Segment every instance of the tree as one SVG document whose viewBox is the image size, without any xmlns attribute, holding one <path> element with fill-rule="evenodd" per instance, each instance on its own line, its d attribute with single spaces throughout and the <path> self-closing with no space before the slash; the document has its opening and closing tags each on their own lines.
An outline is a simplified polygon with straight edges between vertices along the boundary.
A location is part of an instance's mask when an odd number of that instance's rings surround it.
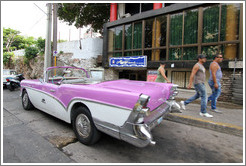
<svg viewBox="0 0 246 166">
<path fill-rule="evenodd" d="M 12 64 L 13 60 L 14 54 L 13 52 L 4 52 L 3 55 L 3 64 L 8 68 L 10 68 Z"/>
<path fill-rule="evenodd" d="M 40 53 L 44 54 L 45 48 L 45 39 L 43 39 L 40 37 L 39 37 L 36 42 L 36 45 L 40 52 Z"/>
<path fill-rule="evenodd" d="M 30 46 L 25 49 L 24 60 L 25 64 L 28 64 L 30 60 L 35 58 L 37 55 L 39 51 L 37 47 L 31 46 Z"/>
<path fill-rule="evenodd" d="M 14 42 L 17 41 L 18 41 L 18 42 L 23 40 L 19 35 L 20 32 L 16 30 L 10 29 L 12 28 L 6 28 L 8 29 L 3 28 L 3 46 L 4 50 L 2 51 L 7 52 L 5 51 L 9 52 L 16 48 L 16 46 Z"/>
<path fill-rule="evenodd" d="M 76 28 L 81 28 L 90 25 L 93 30 L 97 32 L 98 30 L 101 34 L 103 29 L 103 24 L 109 21 L 110 9 L 110 4 L 98 3 L 59 3 L 58 6 L 58 15 L 59 19 L 69 23 L 70 26 L 74 23 Z"/>
<path fill-rule="evenodd" d="M 28 37 L 24 38 L 25 46 L 25 48 L 31 46 L 35 44 L 36 42 L 35 38 L 31 36 L 32 37 Z"/>
<path fill-rule="evenodd" d="M 3 52 L 10 52 L 16 50 L 23 49 L 32 45 L 35 44 L 35 40 L 34 37 L 26 37 L 19 35 L 20 33 L 21 32 L 10 28 L 3 28 Z"/>
</svg>

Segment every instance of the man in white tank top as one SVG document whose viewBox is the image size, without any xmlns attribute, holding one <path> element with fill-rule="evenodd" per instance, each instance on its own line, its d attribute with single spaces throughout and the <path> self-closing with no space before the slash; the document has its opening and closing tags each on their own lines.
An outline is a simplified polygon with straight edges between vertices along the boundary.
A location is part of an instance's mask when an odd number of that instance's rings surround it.
<svg viewBox="0 0 246 166">
<path fill-rule="evenodd" d="M 206 70 L 203 65 L 206 61 L 206 55 L 201 54 L 197 56 L 197 61 L 198 61 L 193 67 L 190 78 L 189 83 L 187 88 L 190 89 L 194 79 L 194 85 L 196 92 L 196 94 L 192 97 L 188 99 L 185 101 L 181 101 L 181 106 L 185 111 L 185 105 L 186 105 L 195 100 L 201 97 L 201 109 L 200 116 L 212 118 L 214 116 L 209 114 L 208 114 L 206 110 L 207 104 L 207 94 L 205 85 L 205 81 L 206 77 L 205 72 Z"/>
</svg>

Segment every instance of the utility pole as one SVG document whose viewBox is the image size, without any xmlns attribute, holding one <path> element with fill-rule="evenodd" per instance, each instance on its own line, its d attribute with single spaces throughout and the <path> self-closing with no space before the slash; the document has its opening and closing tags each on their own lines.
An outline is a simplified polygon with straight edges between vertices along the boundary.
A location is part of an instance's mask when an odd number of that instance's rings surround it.
<svg viewBox="0 0 246 166">
<path fill-rule="evenodd" d="M 52 8 L 51 3 L 48 3 L 46 4 L 47 8 L 47 28 L 46 35 L 45 48 L 45 52 L 44 67 L 44 71 L 49 67 L 51 67 L 51 33 L 52 17 L 51 19 L 52 15 Z"/>
<path fill-rule="evenodd" d="M 53 3 L 53 56 L 54 62 L 53 66 L 56 66 L 56 62 L 57 50 L 57 4 L 55 3 Z"/>
</svg>

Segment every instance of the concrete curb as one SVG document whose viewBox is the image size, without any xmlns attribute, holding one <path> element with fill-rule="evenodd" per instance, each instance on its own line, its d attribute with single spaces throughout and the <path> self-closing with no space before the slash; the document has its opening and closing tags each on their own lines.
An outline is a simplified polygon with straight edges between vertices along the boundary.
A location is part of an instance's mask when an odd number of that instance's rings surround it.
<svg viewBox="0 0 246 166">
<path fill-rule="evenodd" d="M 234 125 L 226 123 L 220 123 L 211 121 L 198 118 L 190 117 L 192 116 L 182 115 L 178 113 L 170 113 L 166 115 L 164 119 L 172 121 L 189 125 L 194 125 L 192 126 L 200 127 L 216 131 L 228 134 L 231 134 L 237 136 L 243 137 L 243 128 L 239 126 Z"/>
<path fill-rule="evenodd" d="M 243 109 L 243 105 L 230 102 L 227 102 L 217 101 L 217 107 L 221 107 L 224 108 L 222 107 L 226 108 L 231 107 L 241 109 Z M 174 99 L 178 102 L 180 102 L 182 99 L 183 101 L 187 100 L 187 98 L 177 97 Z M 192 102 L 194 104 L 199 104 L 200 106 L 200 98 Z"/>
</svg>

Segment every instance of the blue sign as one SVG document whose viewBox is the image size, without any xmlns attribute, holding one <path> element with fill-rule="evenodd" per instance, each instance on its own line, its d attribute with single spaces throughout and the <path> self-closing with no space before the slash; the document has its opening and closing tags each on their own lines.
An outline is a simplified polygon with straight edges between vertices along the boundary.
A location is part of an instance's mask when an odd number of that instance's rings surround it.
<svg viewBox="0 0 246 166">
<path fill-rule="evenodd" d="M 129 57 L 114 57 L 110 58 L 109 62 L 109 66 L 112 67 L 147 67 L 147 56 L 133 56 Z"/>
</svg>

